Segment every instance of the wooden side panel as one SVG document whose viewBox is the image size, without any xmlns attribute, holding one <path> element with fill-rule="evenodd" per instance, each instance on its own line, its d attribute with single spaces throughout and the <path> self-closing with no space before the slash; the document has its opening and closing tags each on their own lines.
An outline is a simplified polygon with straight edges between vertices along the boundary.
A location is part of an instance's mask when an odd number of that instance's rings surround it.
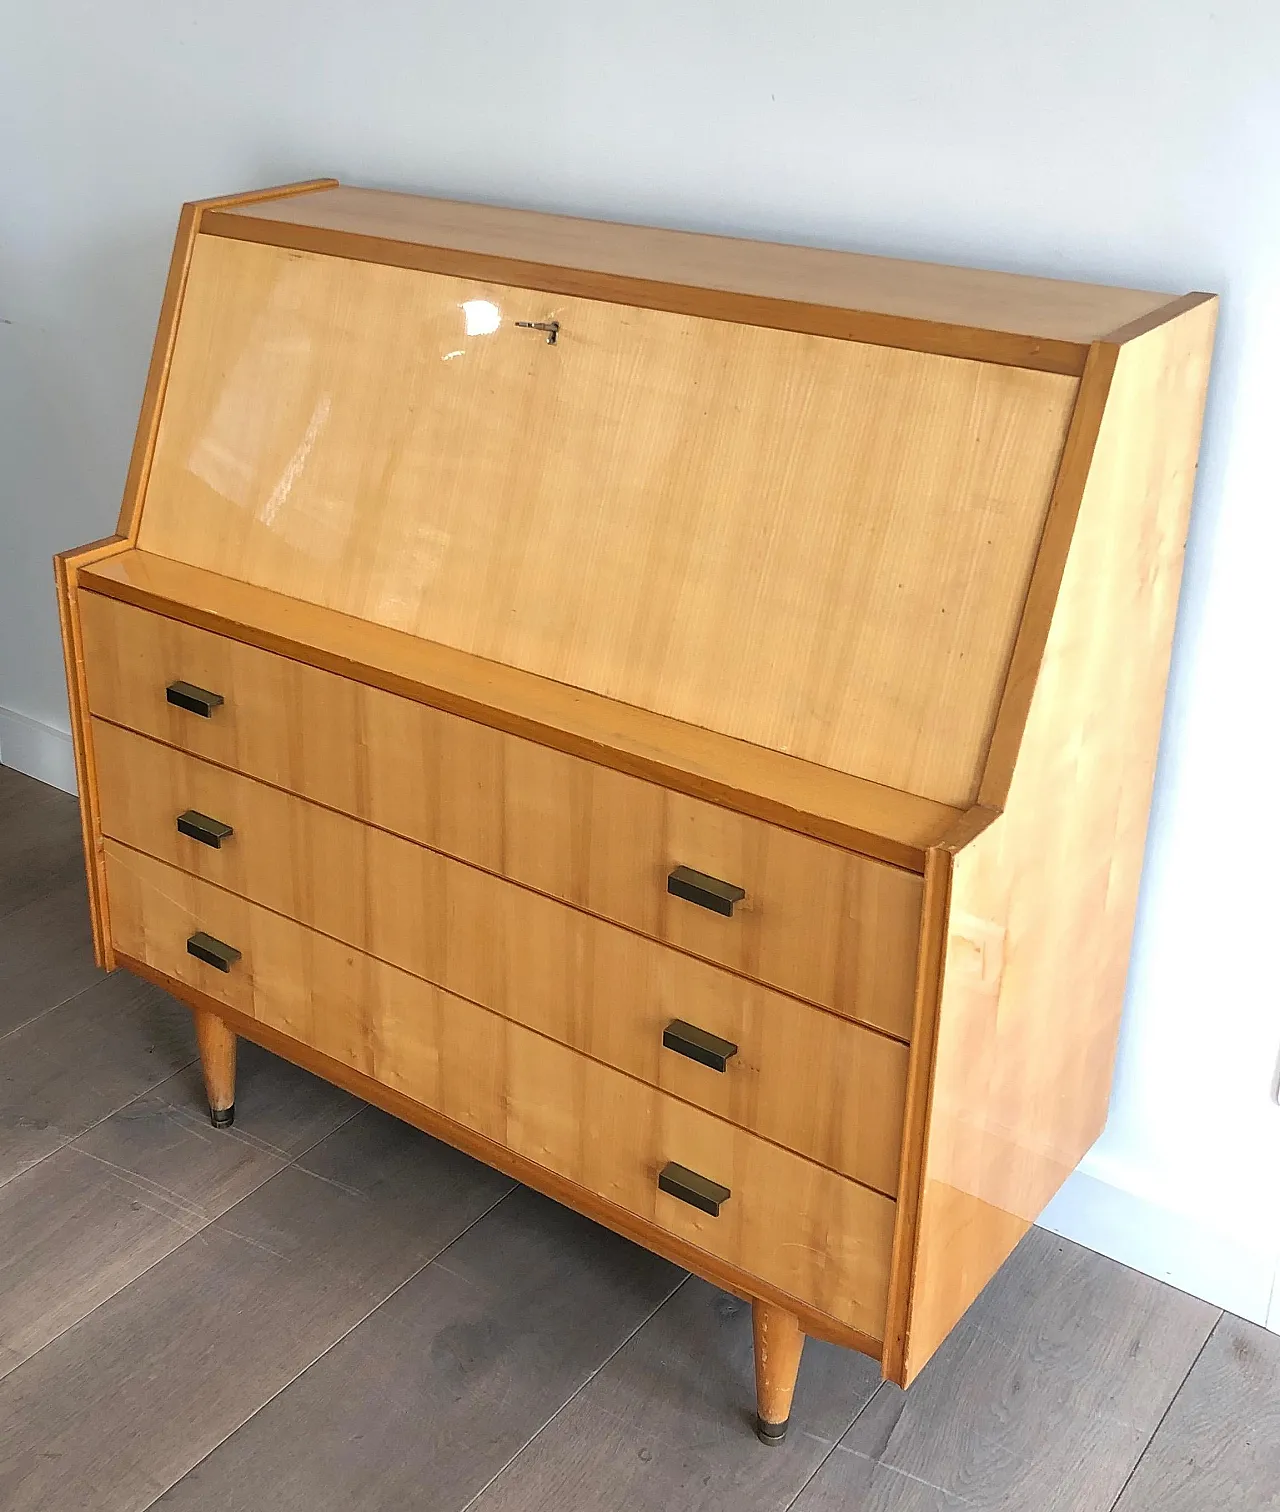
<svg viewBox="0 0 1280 1512">
<path fill-rule="evenodd" d="M 202 236 L 194 249 L 139 544 L 147 550 L 947 804 L 972 801 L 1078 383 L 1071 377 L 572 298 Z M 525 323 L 558 321 L 555 345 Z"/>
<path fill-rule="evenodd" d="M 507 1020 L 212 886 L 108 841 L 114 943 L 122 951 L 341 1061 L 603 1198 L 810 1303 L 850 1327 L 878 1338 L 883 1324 L 894 1207 L 893 1201 Z M 657 1173 L 672 1160 L 730 1189 L 718 1218 L 701 1212 L 657 1189 Z M 187 954 L 185 939 L 198 928 L 238 946 L 243 954 L 226 974 Z"/>
<path fill-rule="evenodd" d="M 347 797 L 362 790 L 351 741 L 322 720 L 342 702 L 336 689 L 353 680 L 370 688 L 362 718 L 390 718 L 376 711 L 408 700 L 425 708 L 419 716 L 401 709 L 405 736 L 432 749 L 444 725 L 435 709 L 585 760 L 920 873 L 927 850 L 949 832 L 961 814 L 957 809 L 645 711 L 144 552 L 132 551 L 85 575 L 100 597 L 85 605 L 86 633 L 95 711 L 179 745 L 189 745 L 159 691 L 175 675 L 218 688 L 225 694 L 233 738 L 218 724 L 190 749 L 370 818 Z M 430 789 L 408 770 L 395 801 L 403 812 L 429 808 Z M 324 774 L 325 792 L 298 785 Z M 283 749 L 277 741 L 282 725 L 288 737 Z"/>
<path fill-rule="evenodd" d="M 72 551 L 55 556 L 53 561 L 79 799 L 95 961 L 102 970 L 114 970 L 107 906 L 101 830 L 98 813 L 96 771 L 84 663 L 83 638 L 80 610 L 79 570 L 109 558 L 128 548 L 128 542 L 117 535 Z"/>
<path fill-rule="evenodd" d="M 1005 811 L 955 855 L 922 1199 L 903 1380 L 915 1375 L 1097 1137 L 1105 1121 L 1140 875 L 1216 310 L 1211 300 L 1123 346 L 1119 356 Z"/>
<path fill-rule="evenodd" d="M 108 836 L 206 879 L 574 1047 L 889 1194 L 895 1192 L 908 1050 L 893 1040 L 421 846 L 95 720 L 103 829 Z M 662 1047 L 663 1031 L 680 1018 L 739 1046 L 724 1072 L 717 1072 Z M 176 816 L 192 809 L 230 825 L 234 833 L 215 849 L 177 831 Z"/>
</svg>

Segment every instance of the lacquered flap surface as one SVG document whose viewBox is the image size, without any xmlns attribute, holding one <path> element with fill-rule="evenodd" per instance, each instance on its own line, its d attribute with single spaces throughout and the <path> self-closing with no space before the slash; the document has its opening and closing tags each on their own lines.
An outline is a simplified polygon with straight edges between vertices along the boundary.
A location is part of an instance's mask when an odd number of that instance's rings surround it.
<svg viewBox="0 0 1280 1512">
<path fill-rule="evenodd" d="M 1072 377 L 523 290 L 203 235 L 194 250 L 139 540 L 142 548 L 910 792 L 962 804 L 974 793 L 1077 385 Z"/>
</svg>

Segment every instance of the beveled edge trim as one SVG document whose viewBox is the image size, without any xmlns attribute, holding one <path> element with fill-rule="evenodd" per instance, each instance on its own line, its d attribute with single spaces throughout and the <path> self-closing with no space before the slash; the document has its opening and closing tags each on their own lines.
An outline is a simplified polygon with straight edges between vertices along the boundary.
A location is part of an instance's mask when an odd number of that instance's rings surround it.
<svg viewBox="0 0 1280 1512">
<path fill-rule="evenodd" d="M 886 1320 L 882 1372 L 885 1378 L 904 1388 L 908 1383 L 907 1366 L 911 1311 L 914 1298 L 925 1168 L 924 1158 L 933 1088 L 936 1044 L 949 916 L 954 850 L 947 844 L 930 849 L 926 861 L 914 1016 L 908 1066 L 908 1076 Z M 995 815 L 986 810 L 971 810 L 962 823 L 988 823 Z"/>
<path fill-rule="evenodd" d="M 348 259 L 680 314 L 1072 376 L 1083 373 L 1088 351 L 1086 344 L 868 311 L 856 310 L 574 268 L 321 227 L 237 215 L 231 209 L 207 212 L 198 227 L 203 234 Z"/>
<path fill-rule="evenodd" d="M 184 204 L 181 210 L 162 302 L 118 519 L 116 532 L 136 544 L 166 388 L 188 276 L 192 251 L 205 213 L 239 204 L 256 203 L 338 187 L 337 179 L 316 179 Z"/>
<path fill-rule="evenodd" d="M 1142 316 L 1107 333 L 1101 340 L 1118 345 L 1124 344 L 1141 336 L 1203 304 L 1218 299 L 1217 294 L 1201 291 L 1193 291 L 1175 298 Z"/>
<path fill-rule="evenodd" d="M 122 952 L 117 963 L 178 999 L 191 1009 L 211 1013 L 223 1020 L 234 1032 L 515 1179 L 748 1302 L 758 1299 L 776 1304 L 797 1316 L 808 1334 L 880 1359 L 881 1342 L 699 1249 L 658 1226 L 553 1173 L 487 1137 L 449 1119 L 359 1071 Z"/>
<path fill-rule="evenodd" d="M 115 534 L 74 550 L 54 555 L 53 564 L 79 802 L 82 840 L 95 964 L 106 972 L 115 968 L 111 943 L 94 752 L 92 744 L 92 721 L 88 703 L 77 598 L 80 572 L 85 566 L 128 549 L 129 541 Z"/>
<path fill-rule="evenodd" d="M 976 800 L 982 806 L 1002 810 L 1007 798 L 1042 661 L 1073 536 L 1098 441 L 1120 349 L 1110 340 L 1093 343 L 1078 389 L 1065 442 L 1031 572 L 1001 694 L 988 743 Z"/>
<path fill-rule="evenodd" d="M 742 788 L 635 749 L 629 749 L 596 736 L 436 684 L 421 682 L 354 656 L 349 656 L 171 597 L 118 576 L 93 573 L 87 587 L 101 595 L 382 690 L 537 743 L 858 854 L 868 859 L 922 875 L 929 844 L 937 843 L 936 837 L 918 845 Z M 556 690 L 557 696 L 579 704 L 610 705 L 612 700 L 443 647 L 432 650 L 460 664 L 473 664 Z M 932 800 L 883 789 L 950 815 L 952 824 L 962 811 Z M 298 600 L 285 600 L 297 609 L 343 621 L 349 617 Z M 227 579 L 235 589 L 256 593 L 271 593 Z M 836 774 L 873 789 L 881 786 L 848 774 Z M 809 767 L 798 759 L 771 752 L 781 761 Z M 674 726 L 681 723 L 656 714 L 653 720 Z M 716 736 L 730 745 L 746 745 L 728 736 Z"/>
</svg>

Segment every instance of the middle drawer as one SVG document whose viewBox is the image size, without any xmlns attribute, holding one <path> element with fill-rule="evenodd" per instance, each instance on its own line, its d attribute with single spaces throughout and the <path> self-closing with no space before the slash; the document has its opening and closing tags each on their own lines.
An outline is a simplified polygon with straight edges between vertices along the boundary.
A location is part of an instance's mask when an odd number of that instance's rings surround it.
<svg viewBox="0 0 1280 1512">
<path fill-rule="evenodd" d="M 429 849 L 96 719 L 93 726 L 103 832 L 110 836 L 526 1025 L 888 1194 L 896 1193 L 909 1050 L 897 1041 Z M 686 1032 L 671 1025 L 685 1023 L 734 1047 L 722 1071 L 688 1057 Z M 179 830 L 177 818 L 190 809 L 231 828 L 216 848 Z M 686 1040 L 686 1052 L 663 1042 Z"/>
</svg>

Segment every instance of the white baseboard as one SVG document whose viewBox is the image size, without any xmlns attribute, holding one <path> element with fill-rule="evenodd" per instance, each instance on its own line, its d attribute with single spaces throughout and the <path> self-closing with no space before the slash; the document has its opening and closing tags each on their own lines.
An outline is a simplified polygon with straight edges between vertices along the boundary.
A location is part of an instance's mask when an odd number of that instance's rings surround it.
<svg viewBox="0 0 1280 1512">
<path fill-rule="evenodd" d="M 1280 1259 L 1274 1234 L 1227 1234 L 1194 1215 L 1170 1210 L 1117 1184 L 1114 1172 L 1109 1180 L 1090 1172 L 1087 1162 L 1071 1176 L 1040 1219 L 1040 1226 L 1246 1319 L 1280 1333 Z"/>
<path fill-rule="evenodd" d="M 68 733 L 0 705 L 0 763 L 74 795 L 77 791 L 73 744 Z"/>
</svg>

